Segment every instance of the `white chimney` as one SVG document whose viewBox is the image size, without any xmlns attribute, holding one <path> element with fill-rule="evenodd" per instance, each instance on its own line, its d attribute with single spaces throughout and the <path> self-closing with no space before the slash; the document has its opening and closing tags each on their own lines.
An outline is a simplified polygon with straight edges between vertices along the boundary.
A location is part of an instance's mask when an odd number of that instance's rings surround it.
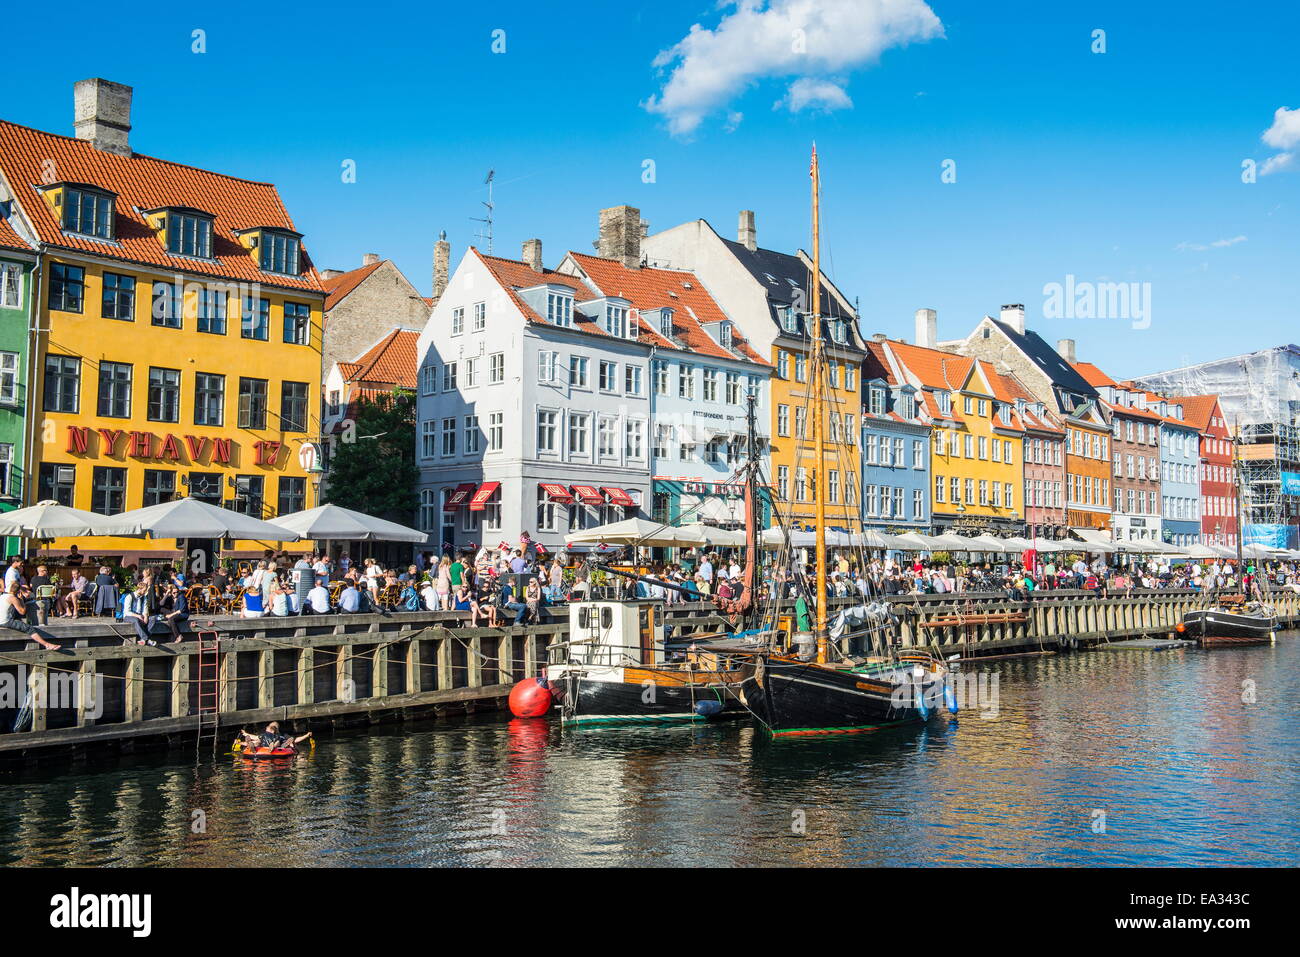
<svg viewBox="0 0 1300 957">
<path fill-rule="evenodd" d="M 915 340 L 917 345 L 928 348 L 936 348 L 937 342 L 937 312 L 933 309 L 922 308 L 915 311 Z"/>
<path fill-rule="evenodd" d="M 1072 365 L 1077 361 L 1076 354 L 1076 343 L 1074 339 L 1067 338 L 1058 340 L 1057 349 L 1058 354 L 1068 363 Z"/>
<path fill-rule="evenodd" d="M 1010 304 L 1001 306 L 1001 321 L 1010 326 L 1017 332 L 1023 335 L 1025 331 L 1025 316 L 1023 304 Z"/>
<path fill-rule="evenodd" d="M 98 78 L 76 81 L 74 88 L 74 130 L 76 138 L 90 142 L 96 149 L 125 156 L 131 156 L 128 137 L 131 128 L 130 115 L 133 90 L 130 86 Z"/>
<path fill-rule="evenodd" d="M 375 253 L 365 253 L 363 256 L 363 266 L 368 266 L 377 264 L 381 261 L 379 255 Z"/>
<path fill-rule="evenodd" d="M 535 272 L 540 273 L 544 271 L 543 263 L 542 244 L 541 239 L 533 238 L 524 241 L 522 245 L 522 261 L 529 266 Z"/>
<path fill-rule="evenodd" d="M 440 234 L 434 248 L 432 298 L 436 301 L 442 296 L 448 284 L 449 273 L 450 244 L 447 239 L 445 229 Z"/>
<path fill-rule="evenodd" d="M 745 246 L 748 250 L 753 251 L 757 250 L 756 224 L 754 210 L 743 210 L 739 213 L 738 236 L 738 242 Z"/>
</svg>

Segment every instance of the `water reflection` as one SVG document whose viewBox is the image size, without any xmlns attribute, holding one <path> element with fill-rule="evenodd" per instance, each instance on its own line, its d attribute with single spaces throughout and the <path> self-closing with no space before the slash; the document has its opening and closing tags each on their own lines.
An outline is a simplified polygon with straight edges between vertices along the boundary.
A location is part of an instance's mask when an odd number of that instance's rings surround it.
<svg viewBox="0 0 1300 957">
<path fill-rule="evenodd" d="M 554 721 L 486 716 L 321 738 L 315 750 L 286 763 L 149 755 L 0 777 L 0 860 L 7 865 L 257 866 L 444 865 L 639 865 L 744 866 L 790 864 L 1275 864 L 1296 860 L 1300 838 L 1291 810 L 1300 771 L 1288 731 L 1300 690 L 1300 651 L 1290 636 L 1272 648 L 1142 654 L 1097 652 L 1000 662 L 998 715 L 987 721 L 974 712 L 872 735 L 772 741 L 744 722 L 693 727 L 562 731 Z M 1098 811 L 1105 814 L 1105 831 L 1094 831 Z"/>
</svg>

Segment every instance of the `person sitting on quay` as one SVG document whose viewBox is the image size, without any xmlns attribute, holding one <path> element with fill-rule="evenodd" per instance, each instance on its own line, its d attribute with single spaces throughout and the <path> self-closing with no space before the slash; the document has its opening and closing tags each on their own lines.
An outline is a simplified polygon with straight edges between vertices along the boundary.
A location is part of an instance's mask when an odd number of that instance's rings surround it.
<svg viewBox="0 0 1300 957">
<path fill-rule="evenodd" d="M 330 595 L 325 585 L 326 579 L 322 577 L 318 577 L 314 586 L 308 593 L 307 601 L 304 607 L 304 613 L 317 614 L 328 614 L 332 611 Z"/>
<path fill-rule="evenodd" d="M 131 623 L 137 633 L 137 645 L 155 645 L 156 641 L 151 638 L 152 619 L 150 614 L 148 594 L 151 586 L 148 581 L 142 580 L 123 598 L 122 620 Z"/>
<path fill-rule="evenodd" d="M 67 594 L 56 599 L 56 610 L 60 617 L 76 619 L 79 615 L 78 600 L 85 595 L 90 583 L 78 568 L 74 568 L 71 574 L 70 589 Z"/>
<path fill-rule="evenodd" d="M 189 618 L 186 591 L 174 580 L 166 585 L 166 590 L 159 607 L 159 613 L 151 617 L 148 623 L 150 627 L 157 622 L 164 624 L 171 631 L 173 643 L 180 642 L 182 637 L 182 627 Z"/>
<path fill-rule="evenodd" d="M 339 614 L 353 614 L 360 613 L 362 609 L 362 593 L 355 583 L 347 582 L 339 597 L 338 610 Z"/>
<path fill-rule="evenodd" d="M 31 637 L 46 650 L 59 650 L 61 646 L 50 640 L 54 636 L 40 628 L 32 625 L 27 620 L 29 612 L 27 600 L 29 596 L 26 586 L 15 581 L 6 588 L 0 603 L 0 626 Z"/>
</svg>

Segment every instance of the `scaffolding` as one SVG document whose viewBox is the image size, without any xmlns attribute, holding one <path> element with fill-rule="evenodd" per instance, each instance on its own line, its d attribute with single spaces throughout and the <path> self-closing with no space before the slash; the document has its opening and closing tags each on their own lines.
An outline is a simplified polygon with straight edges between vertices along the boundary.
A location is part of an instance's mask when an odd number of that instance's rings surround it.
<svg viewBox="0 0 1300 957">
<path fill-rule="evenodd" d="M 1190 365 L 1168 371 L 1138 377 L 1134 380 L 1144 387 L 1166 395 L 1218 395 L 1227 423 L 1252 424 L 1279 423 L 1293 426 L 1300 415 L 1300 346 L 1284 345 L 1252 353 Z"/>
<path fill-rule="evenodd" d="M 1300 430 L 1293 426 L 1274 423 L 1255 423 L 1241 426 L 1239 435 L 1238 460 L 1241 471 L 1243 516 L 1246 526 L 1280 527 L 1300 525 L 1300 495 L 1287 493 L 1288 483 L 1284 481 L 1285 473 L 1300 474 Z M 1295 547 L 1294 540 L 1296 533 L 1287 531 L 1285 547 Z"/>
</svg>

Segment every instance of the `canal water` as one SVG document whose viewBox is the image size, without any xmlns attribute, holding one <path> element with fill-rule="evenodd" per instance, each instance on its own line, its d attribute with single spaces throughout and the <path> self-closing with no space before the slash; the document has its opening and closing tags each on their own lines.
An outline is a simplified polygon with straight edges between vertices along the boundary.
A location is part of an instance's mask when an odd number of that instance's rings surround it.
<svg viewBox="0 0 1300 957">
<path fill-rule="evenodd" d="M 284 764 L 252 766 L 228 756 L 196 762 L 192 754 L 116 758 L 47 770 L 0 773 L 0 864 L 12 865 L 255 866 L 434 865 L 1102 865 L 1282 865 L 1300 860 L 1300 756 L 1294 735 L 1300 695 L 1300 645 L 1287 634 L 1271 647 L 1215 651 L 1085 652 L 987 664 L 980 669 L 997 678 L 996 713 L 934 718 L 926 727 L 849 737 L 771 741 L 747 723 L 659 729 L 561 730 L 557 722 L 482 715 L 322 738 L 313 752 Z"/>
</svg>

